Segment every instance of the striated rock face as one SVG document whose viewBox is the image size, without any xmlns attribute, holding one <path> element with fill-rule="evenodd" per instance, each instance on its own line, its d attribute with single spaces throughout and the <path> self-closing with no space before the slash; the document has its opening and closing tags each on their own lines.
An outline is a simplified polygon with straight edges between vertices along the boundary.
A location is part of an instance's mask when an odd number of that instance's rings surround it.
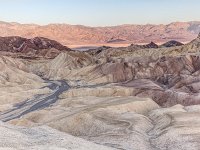
<svg viewBox="0 0 200 150">
<path fill-rule="evenodd" d="M 132 94 L 135 95 L 145 97 L 150 97 L 154 100 L 160 105 L 165 106 L 172 106 L 178 103 L 184 105 L 189 105 L 200 104 L 199 97 L 199 74 L 200 64 L 199 60 L 200 60 L 199 56 L 184 56 L 182 57 L 164 57 L 154 60 L 150 58 L 134 59 L 125 60 L 120 63 L 109 63 L 101 66 L 100 72 L 105 76 L 107 80 L 101 80 L 103 77 L 93 80 L 95 82 L 126 82 L 120 85 L 131 87 L 138 89 L 138 92 Z M 153 83 L 161 88 L 156 89 L 151 88 L 153 87 L 147 87 L 147 82 L 140 79 L 146 79 L 150 82 L 151 81 L 150 85 L 154 86 Z"/>
<path fill-rule="evenodd" d="M 108 95 L 116 92 L 116 96 L 135 96 L 152 98 L 158 105 L 166 107 L 181 104 L 185 106 L 190 105 L 200 104 L 199 97 L 200 88 L 199 85 L 200 80 L 199 76 L 200 62 L 200 57 L 196 54 L 189 54 L 181 56 L 161 56 L 163 57 L 145 56 L 132 57 L 120 49 L 117 52 L 119 56 L 110 58 L 107 52 L 109 51 L 113 53 L 115 52 L 109 49 L 105 49 L 98 54 L 93 53 L 93 57 L 90 56 L 90 52 L 77 52 L 63 53 L 50 62 L 37 66 L 38 69 L 33 68 L 32 70 L 38 70 L 34 73 L 43 75 L 43 77 L 53 79 L 61 79 L 72 80 L 72 85 L 75 85 L 88 87 L 98 85 L 112 84 L 114 83 L 119 86 L 132 88 L 134 90 L 126 91 L 125 89 L 117 93 L 116 90 L 104 88 L 92 90 L 88 90 L 88 92 L 84 92 L 85 89 L 76 90 L 71 93 L 71 95 L 78 96 L 95 96 Z M 198 38 L 190 43 L 189 45 L 196 44 L 198 48 Z M 168 50 L 173 53 L 171 46 Z M 189 46 L 185 45 L 184 50 Z M 177 47 L 173 48 L 175 52 Z M 199 49 L 195 48 L 195 52 Z M 144 51 L 150 50 L 148 48 Z M 132 53 L 136 53 L 133 50 Z"/>
<path fill-rule="evenodd" d="M 59 53 L 66 51 L 67 51 L 71 50 L 65 46 L 64 46 L 57 42 L 46 38 L 40 37 L 36 37 L 32 39 L 28 39 L 20 37 L 0 37 L 0 51 L 25 54 L 33 57 L 40 56 L 48 57 L 52 58 L 56 57 Z"/>
<path fill-rule="evenodd" d="M 46 94 L 50 92 L 50 89 L 46 88 L 41 88 L 47 85 L 40 77 L 30 72 L 28 68 L 24 62 L 18 59 L 14 59 L 9 57 L 1 56 L 0 57 L 0 112 L 15 107 L 14 103 L 19 103 L 28 99 L 35 95 L 40 94 Z"/>
<path fill-rule="evenodd" d="M 35 73 L 45 78 L 52 79 L 60 79 L 64 78 L 66 79 L 71 76 L 71 80 L 77 77 L 77 76 L 80 77 L 79 75 L 82 73 L 86 73 L 87 71 L 87 69 L 85 67 L 92 65 L 94 62 L 93 58 L 90 55 L 78 52 L 71 52 L 67 53 L 62 53 L 59 55 L 54 59 L 53 60 L 41 65 L 40 63 L 39 66 L 37 64 L 33 65 L 31 65 L 31 70 Z M 71 74 L 75 73 L 74 75 L 73 75 Z M 77 72 L 77 75 L 75 75 L 76 74 Z"/>
</svg>

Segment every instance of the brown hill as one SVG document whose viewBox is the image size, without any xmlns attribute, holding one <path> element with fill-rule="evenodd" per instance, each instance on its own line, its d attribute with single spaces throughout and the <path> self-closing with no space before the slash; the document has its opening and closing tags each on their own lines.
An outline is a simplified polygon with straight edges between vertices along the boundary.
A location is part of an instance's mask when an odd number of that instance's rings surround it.
<svg viewBox="0 0 200 150">
<path fill-rule="evenodd" d="M 128 47 L 130 48 L 135 49 L 143 49 L 154 48 L 158 48 L 159 46 L 153 42 L 148 43 L 150 44 L 143 45 L 139 45 L 135 44 L 137 45 L 132 44 Z"/>
<path fill-rule="evenodd" d="M 41 37 L 37 37 L 30 39 L 23 38 L 21 37 L 13 36 L 11 37 L 0 37 L 0 51 L 8 52 L 25 54 L 25 55 L 34 57 L 37 56 L 42 56 L 52 58 L 56 57 L 61 52 L 67 51 L 71 50 L 68 47 L 64 46 L 57 42 L 56 41 Z"/>
<path fill-rule="evenodd" d="M 183 45 L 183 43 L 173 40 L 168 42 L 167 42 L 161 45 L 161 47 L 168 47 L 181 46 Z"/>
</svg>

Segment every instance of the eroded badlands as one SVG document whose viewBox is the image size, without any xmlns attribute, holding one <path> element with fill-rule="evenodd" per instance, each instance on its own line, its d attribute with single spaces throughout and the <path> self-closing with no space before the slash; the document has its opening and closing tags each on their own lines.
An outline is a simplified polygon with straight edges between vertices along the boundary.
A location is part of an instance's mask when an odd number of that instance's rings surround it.
<svg viewBox="0 0 200 150">
<path fill-rule="evenodd" d="M 49 59 L 41 57 L 37 57 L 37 59 L 27 59 L 11 55 L 0 56 L 0 122 L 0 147 L 6 149 L 83 149 L 103 149 L 146 150 L 198 150 L 200 147 L 200 113 L 200 59 L 199 55 L 200 41 L 200 35 L 194 41 L 184 45 L 175 45 L 168 47 L 153 47 L 132 45 L 125 48 L 112 48 L 106 47 L 83 52 L 67 50 L 65 51 L 60 51 L 58 56 L 53 59 Z"/>
</svg>

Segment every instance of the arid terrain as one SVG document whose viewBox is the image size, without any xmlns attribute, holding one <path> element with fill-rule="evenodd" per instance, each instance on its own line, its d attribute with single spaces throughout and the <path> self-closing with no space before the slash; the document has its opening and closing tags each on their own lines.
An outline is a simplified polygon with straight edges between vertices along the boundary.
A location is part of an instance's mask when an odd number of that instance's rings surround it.
<svg viewBox="0 0 200 150">
<path fill-rule="evenodd" d="M 169 30 L 168 38 L 163 39 L 164 44 L 157 44 L 153 42 L 149 42 L 149 44 L 132 44 L 126 47 L 115 47 L 105 46 L 91 49 L 87 51 L 75 51 L 59 43 L 69 43 L 66 41 L 59 40 L 53 41 L 61 37 L 50 38 L 54 35 L 44 36 L 48 38 L 40 37 L 47 33 L 41 31 L 55 30 L 55 34 L 59 35 L 57 29 L 65 28 L 68 33 L 67 28 L 78 28 L 77 26 L 57 25 L 42 26 L 32 25 L 23 25 L 12 23 L 1 23 L 2 28 L 9 29 L 9 33 L 4 30 L 0 30 L 0 49 L 0 121 L 0 149 L 45 149 L 100 150 L 122 149 L 125 150 L 199 150 L 200 145 L 200 35 L 196 26 L 197 22 L 193 22 L 193 26 L 189 27 L 192 23 L 177 23 L 171 24 L 167 27 L 163 25 L 150 27 L 152 25 L 140 26 L 141 29 L 147 28 L 153 30 L 160 29 L 160 31 L 155 31 L 156 35 Z M 78 31 L 87 30 L 105 30 L 119 30 L 119 37 L 133 42 L 134 37 L 129 37 L 126 32 L 136 27 L 127 25 L 123 30 L 123 36 L 119 27 L 105 28 L 93 29 L 95 28 L 79 27 Z M 138 35 L 142 42 L 152 41 L 159 37 L 152 35 L 145 41 Z M 30 28 L 34 28 L 35 34 L 25 32 Z M 178 31 L 176 25 L 184 31 L 178 34 L 173 31 Z M 181 44 L 185 41 L 192 39 L 195 38 L 186 44 Z M 6 35 L 17 35 L 19 36 L 2 37 Z M 174 34 L 170 34 L 171 29 Z M 176 34 L 176 39 L 172 36 Z M 99 37 L 93 41 L 101 39 Z M 41 32 L 38 36 L 37 31 Z M 106 40 L 102 39 L 103 44 Z M 20 28 L 23 32 L 18 31 Z M 192 30 L 188 31 L 188 27 Z M 37 37 L 33 37 L 36 33 Z M 84 38 L 88 41 L 87 37 Z"/>
<path fill-rule="evenodd" d="M 76 47 L 91 46 L 105 45 L 110 46 L 110 45 L 114 46 L 115 44 L 119 44 L 123 45 L 139 43 L 149 43 L 152 41 L 159 43 L 163 43 L 172 40 L 176 40 L 182 42 L 188 42 L 195 38 L 200 31 L 200 22 L 177 22 L 171 23 L 167 25 L 162 24 L 158 25 L 149 24 L 145 25 L 125 25 L 106 27 L 91 27 L 79 25 L 59 24 L 51 24 L 42 26 L 34 24 L 24 24 L 14 23 L 0 22 L 0 36 L 20 36 L 25 38 L 44 37 L 54 40 L 58 41 L 64 45 L 70 46 L 72 48 Z"/>
</svg>

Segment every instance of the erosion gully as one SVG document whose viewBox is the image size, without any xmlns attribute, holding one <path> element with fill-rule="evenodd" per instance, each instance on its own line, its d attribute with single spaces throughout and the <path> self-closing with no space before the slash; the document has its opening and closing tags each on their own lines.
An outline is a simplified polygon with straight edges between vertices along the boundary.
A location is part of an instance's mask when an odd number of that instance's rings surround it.
<svg viewBox="0 0 200 150">
<path fill-rule="evenodd" d="M 52 91 L 51 93 L 47 94 L 40 94 L 36 95 L 33 97 L 22 102 L 15 104 L 13 109 L 0 113 L 0 120 L 4 122 L 7 122 L 21 117 L 29 113 L 46 108 L 50 106 L 56 102 L 59 98 L 59 95 L 68 90 L 70 87 L 65 80 L 59 80 L 53 81 L 49 80 L 45 80 L 46 83 L 48 83 L 48 85 L 42 88 L 49 87 Z"/>
</svg>

